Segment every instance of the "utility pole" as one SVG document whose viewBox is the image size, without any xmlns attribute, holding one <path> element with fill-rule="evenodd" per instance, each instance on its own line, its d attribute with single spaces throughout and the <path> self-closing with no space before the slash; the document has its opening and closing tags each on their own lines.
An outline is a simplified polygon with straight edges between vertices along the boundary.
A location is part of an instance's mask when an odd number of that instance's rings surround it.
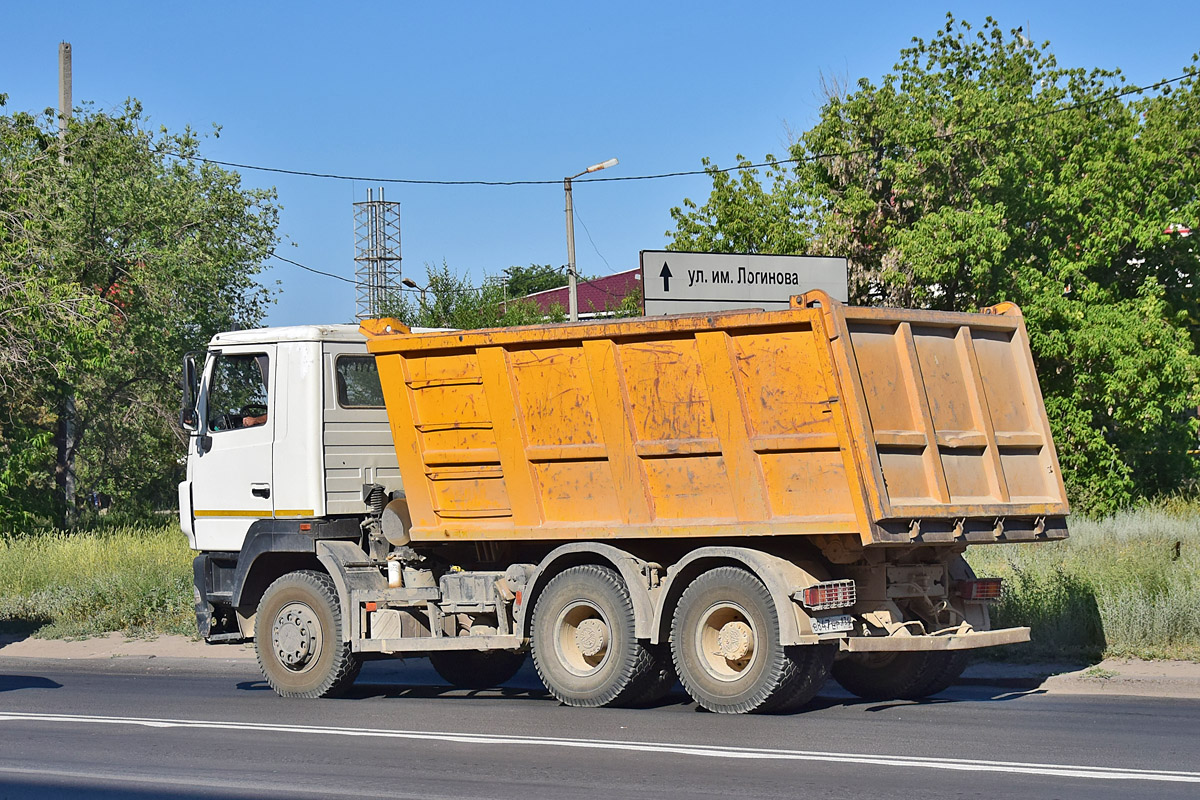
<svg viewBox="0 0 1200 800">
<path fill-rule="evenodd" d="M 58 135 L 60 143 L 65 141 L 68 121 L 72 113 L 72 47 L 70 43 L 64 41 L 59 44 L 58 54 L 59 78 L 59 88 L 58 110 L 59 114 Z M 61 155 L 61 160 L 65 161 L 65 155 Z"/>
<path fill-rule="evenodd" d="M 569 321 L 574 322 L 579 320 L 578 313 L 577 277 L 575 261 L 574 220 L 572 190 L 572 181 L 584 175 L 618 165 L 618 159 L 612 158 L 601 163 L 590 166 L 585 170 L 575 175 L 564 178 L 566 227 L 568 258 L 567 268 L 568 281 Z"/>
<path fill-rule="evenodd" d="M 60 404 L 57 437 L 56 481 L 60 489 L 64 505 L 63 525 L 67 528 L 72 528 L 75 522 L 76 479 L 74 465 L 76 446 L 76 406 L 74 388 L 68 384 L 64 388 Z M 58 50 L 59 83 L 58 88 L 58 124 L 59 160 L 62 165 L 67 164 L 66 143 L 68 122 L 72 114 L 72 48 L 69 42 L 61 41 Z"/>
<path fill-rule="evenodd" d="M 572 183 L 573 177 L 564 178 L 565 200 L 566 229 L 568 256 L 567 270 L 568 276 L 568 317 L 571 322 L 578 321 L 578 306 L 577 277 L 575 263 L 574 223 L 572 192 Z"/>
</svg>

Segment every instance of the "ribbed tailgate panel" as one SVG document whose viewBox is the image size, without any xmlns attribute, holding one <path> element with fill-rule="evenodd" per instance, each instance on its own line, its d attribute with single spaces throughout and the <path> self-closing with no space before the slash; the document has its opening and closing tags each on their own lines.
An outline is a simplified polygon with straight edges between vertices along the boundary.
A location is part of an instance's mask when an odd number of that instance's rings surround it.
<svg viewBox="0 0 1200 800">
<path fill-rule="evenodd" d="M 828 309 L 838 334 L 833 345 L 844 374 L 842 390 L 861 418 L 859 428 L 866 438 L 863 454 L 879 486 L 874 501 L 877 519 L 942 518 L 1067 514 L 1067 502 L 1022 319 L 1012 306 L 1006 314 L 964 314 L 836 306 Z"/>
</svg>

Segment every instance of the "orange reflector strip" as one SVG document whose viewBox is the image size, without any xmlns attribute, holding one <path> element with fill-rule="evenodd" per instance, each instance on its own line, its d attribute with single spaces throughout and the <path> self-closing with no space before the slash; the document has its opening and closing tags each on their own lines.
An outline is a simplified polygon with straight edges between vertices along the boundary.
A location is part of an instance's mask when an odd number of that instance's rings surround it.
<svg viewBox="0 0 1200 800">
<path fill-rule="evenodd" d="M 369 601 L 365 603 L 365 611 L 372 612 L 377 610 L 377 603 L 374 601 Z"/>
</svg>

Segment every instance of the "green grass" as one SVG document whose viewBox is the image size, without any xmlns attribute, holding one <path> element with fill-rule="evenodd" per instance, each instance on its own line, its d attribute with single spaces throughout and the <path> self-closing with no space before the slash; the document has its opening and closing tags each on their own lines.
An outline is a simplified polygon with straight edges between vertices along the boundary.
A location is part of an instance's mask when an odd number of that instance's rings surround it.
<svg viewBox="0 0 1200 800">
<path fill-rule="evenodd" d="M 1098 521 L 1075 517 L 1069 521 L 1070 539 L 1056 543 L 968 547 L 966 557 L 979 575 L 1005 577 L 1006 592 L 993 613 L 993 626 L 1030 625 L 1033 639 L 1029 644 L 995 650 L 1017 658 L 1086 658 L 1108 657 L 1200 659 L 1200 504 L 1175 502 L 1121 513 Z"/>
<path fill-rule="evenodd" d="M 120 527 L 68 534 L 59 532 L 0 539 L 0 633 L 26 633 L 45 638 L 82 637 L 119 630 L 129 635 L 196 634 L 191 573 L 191 556 L 185 537 L 174 524 L 157 527 Z"/>
</svg>

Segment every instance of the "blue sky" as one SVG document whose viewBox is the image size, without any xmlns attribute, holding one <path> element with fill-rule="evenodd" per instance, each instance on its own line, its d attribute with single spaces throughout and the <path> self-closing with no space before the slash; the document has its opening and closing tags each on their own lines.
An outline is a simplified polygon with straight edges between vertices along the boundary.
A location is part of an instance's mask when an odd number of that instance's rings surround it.
<svg viewBox="0 0 1200 800">
<path fill-rule="evenodd" d="M 56 104 L 57 42 L 73 43 L 74 98 L 109 110 L 136 96 L 156 124 L 207 131 L 218 122 L 223 134 L 203 144 L 204 155 L 234 162 L 349 175 L 447 180 L 556 180 L 614 156 L 622 163 L 603 175 L 626 176 L 697 169 L 704 155 L 723 165 L 786 150 L 789 132 L 811 127 L 821 102 L 820 74 L 876 80 L 890 69 L 913 36 L 932 37 L 948 10 L 977 24 L 989 13 L 1007 28 L 1023 25 L 1033 40 L 1049 39 L 1061 65 L 1121 68 L 1133 85 L 1177 76 L 1200 45 L 1195 18 L 1179 3 L 705 3 L 377 3 L 9 2 L 0 17 L 0 92 L 9 94 L 8 110 L 38 110 Z M 402 202 L 403 273 L 423 283 L 426 265 L 443 263 L 476 281 L 514 264 L 566 263 L 562 185 L 529 187 L 386 186 L 387 199 Z M 706 197 L 710 182 L 701 177 L 575 185 L 577 258 L 581 272 L 601 275 L 636 267 L 639 250 L 665 247 L 671 206 Z M 245 184 L 277 187 L 282 210 L 280 254 L 317 268 L 353 278 L 353 204 L 377 183 L 282 176 L 244 170 Z M 356 311 L 353 286 L 274 262 L 261 278 L 281 290 L 267 321 L 272 324 L 349 321 Z"/>
</svg>

